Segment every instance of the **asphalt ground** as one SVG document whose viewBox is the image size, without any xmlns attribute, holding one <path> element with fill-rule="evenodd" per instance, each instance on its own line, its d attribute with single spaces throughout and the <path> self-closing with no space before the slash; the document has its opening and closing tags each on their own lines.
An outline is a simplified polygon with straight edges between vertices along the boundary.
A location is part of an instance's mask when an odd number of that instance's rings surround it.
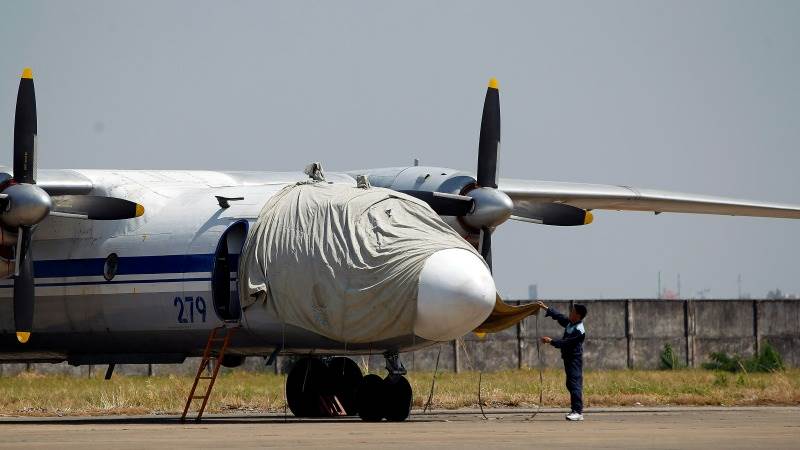
<svg viewBox="0 0 800 450">
<path fill-rule="evenodd" d="M 446 448 L 557 448 L 562 449 L 627 448 L 648 449 L 655 448 L 754 449 L 800 448 L 800 407 L 762 407 L 758 408 L 613 408 L 589 410 L 583 423 L 564 421 L 564 411 L 542 410 L 532 419 L 533 410 L 487 410 L 488 421 L 478 411 L 435 411 L 425 414 L 416 410 L 408 422 L 400 423 L 366 423 L 350 418 L 331 420 L 297 419 L 280 415 L 212 415 L 197 423 L 181 423 L 175 416 L 27 418 L 0 417 L 0 448 L 46 448 L 79 449 L 94 448 L 265 448 Z"/>
</svg>

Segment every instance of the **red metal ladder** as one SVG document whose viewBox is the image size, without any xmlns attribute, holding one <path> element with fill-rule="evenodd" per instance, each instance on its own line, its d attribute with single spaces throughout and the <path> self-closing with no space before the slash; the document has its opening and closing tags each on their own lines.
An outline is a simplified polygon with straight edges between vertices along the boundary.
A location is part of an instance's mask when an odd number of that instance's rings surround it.
<svg viewBox="0 0 800 450">
<path fill-rule="evenodd" d="M 197 413 L 195 421 L 199 422 L 201 419 L 217 377 L 226 350 L 229 344 L 230 339 L 234 332 L 239 326 L 231 324 L 227 324 L 214 328 L 210 334 L 203 355 L 201 362 L 196 375 L 183 412 L 181 417 L 181 421 L 185 421 L 191 405 L 194 400 L 202 399 L 202 403 Z M 200 380 L 209 380 L 204 395 L 195 395 Z M 214 362 L 213 369 L 210 376 L 203 374 L 208 368 L 213 358 Z M 214 350 L 214 344 L 222 342 L 222 346 Z M 218 332 L 222 330 L 226 330 L 224 336 L 219 337 Z"/>
</svg>

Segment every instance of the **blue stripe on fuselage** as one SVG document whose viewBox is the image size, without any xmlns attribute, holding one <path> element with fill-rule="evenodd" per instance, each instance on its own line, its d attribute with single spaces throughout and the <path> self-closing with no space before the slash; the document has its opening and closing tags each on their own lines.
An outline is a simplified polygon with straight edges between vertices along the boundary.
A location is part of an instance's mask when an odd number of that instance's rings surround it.
<svg viewBox="0 0 800 450">
<path fill-rule="evenodd" d="M 35 287 L 57 287 L 80 286 L 108 285 L 121 284 L 150 284 L 167 283 L 182 282 L 207 281 L 211 281 L 211 278 L 187 278 L 183 279 L 163 279 L 141 280 L 104 281 L 78 282 L 50 283 L 46 282 L 40 283 L 35 283 Z M 230 281 L 236 281 L 234 278 Z"/>
<path fill-rule="evenodd" d="M 167 255 L 151 256 L 119 257 L 117 267 L 116 275 L 129 275 L 175 273 L 208 272 L 213 270 L 214 254 L 188 254 L 186 255 Z M 92 276 L 103 276 L 106 258 L 90 258 L 86 259 L 50 260 L 42 260 L 34 261 L 34 276 L 38 278 L 54 278 Z M 230 267 L 235 268 L 238 264 L 238 255 L 231 255 Z"/>
</svg>

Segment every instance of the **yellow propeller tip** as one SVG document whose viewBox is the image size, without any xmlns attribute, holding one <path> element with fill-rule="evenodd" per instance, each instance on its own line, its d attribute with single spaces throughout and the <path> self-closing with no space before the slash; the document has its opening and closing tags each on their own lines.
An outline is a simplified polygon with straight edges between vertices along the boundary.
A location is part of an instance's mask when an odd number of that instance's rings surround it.
<svg viewBox="0 0 800 450">
<path fill-rule="evenodd" d="M 498 84 L 498 82 L 496 78 L 493 77 L 489 80 L 488 87 L 494 89 L 499 89 Z"/>
<path fill-rule="evenodd" d="M 135 217 L 139 217 L 143 215 L 144 213 L 144 208 L 142 205 L 138 204 L 136 204 Z"/>
<path fill-rule="evenodd" d="M 26 79 L 33 79 L 33 73 L 31 68 L 27 67 L 23 69 L 23 70 L 21 78 Z"/>
<path fill-rule="evenodd" d="M 28 342 L 31 333 L 29 332 L 16 332 L 16 336 L 19 342 L 23 344 Z"/>
<path fill-rule="evenodd" d="M 479 338 L 480 339 L 484 339 L 486 337 L 487 333 L 483 332 L 476 332 L 478 331 L 474 332 L 475 336 Z"/>
<path fill-rule="evenodd" d="M 592 215 L 591 211 L 586 211 L 585 217 L 584 220 L 584 225 L 587 225 L 592 223 L 593 221 L 593 213 Z"/>
</svg>

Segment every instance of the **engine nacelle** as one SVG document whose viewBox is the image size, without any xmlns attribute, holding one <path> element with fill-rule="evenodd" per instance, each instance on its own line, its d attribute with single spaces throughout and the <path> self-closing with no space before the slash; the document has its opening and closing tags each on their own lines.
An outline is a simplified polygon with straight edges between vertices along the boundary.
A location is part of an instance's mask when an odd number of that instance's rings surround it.
<svg viewBox="0 0 800 450">
<path fill-rule="evenodd" d="M 412 166 L 408 167 L 401 167 L 374 169 L 349 172 L 353 177 L 366 174 L 372 186 L 387 188 L 395 190 L 412 190 L 447 193 L 452 194 L 464 194 L 477 184 L 474 177 L 466 173 L 450 168 L 423 166 Z M 467 238 L 474 234 L 473 230 L 467 229 L 456 216 L 442 216 L 442 219 L 463 237 Z"/>
</svg>

